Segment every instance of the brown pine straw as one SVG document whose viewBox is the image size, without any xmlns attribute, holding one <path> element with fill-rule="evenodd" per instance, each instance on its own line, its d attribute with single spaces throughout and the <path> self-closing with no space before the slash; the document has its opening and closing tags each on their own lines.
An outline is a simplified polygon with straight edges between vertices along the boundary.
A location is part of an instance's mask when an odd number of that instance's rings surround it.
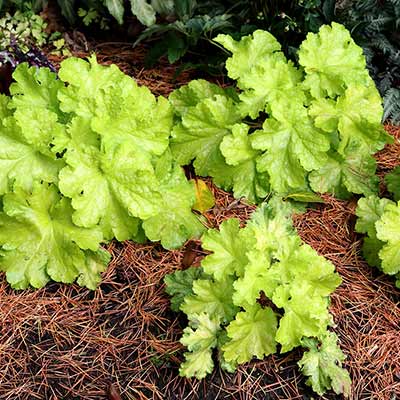
<svg viewBox="0 0 400 400">
<path fill-rule="evenodd" d="M 141 245 L 127 242 L 121 244 L 111 243 L 108 247 L 114 259 L 104 275 L 101 286 L 94 292 L 72 285 L 50 284 L 39 290 L 12 291 L 6 282 L 4 274 L 0 275 L 0 399 L 91 400 L 110 399 L 110 387 L 124 400 L 169 399 L 181 400 L 252 399 L 304 399 L 319 398 L 306 386 L 296 364 L 301 356 L 301 349 L 242 365 L 235 374 L 224 373 L 217 367 L 212 375 L 201 381 L 181 378 L 177 374 L 183 351 L 178 341 L 186 322 L 183 316 L 170 311 L 168 297 L 164 292 L 162 280 L 166 274 L 181 268 L 186 249 L 165 252 L 158 244 Z M 393 280 L 365 264 L 360 256 L 361 236 L 354 234 L 355 214 L 355 201 L 347 202 L 324 196 L 325 203 L 294 218 L 295 225 L 304 241 L 335 264 L 344 282 L 332 297 L 331 311 L 336 325 L 332 328 L 339 336 L 341 345 L 347 356 L 346 365 L 353 379 L 351 400 L 393 400 L 400 397 L 400 316 L 399 291 L 394 287 Z M 175 80 L 175 70 L 165 63 L 153 70 L 143 69 L 143 48 L 119 47 L 117 52 L 111 44 L 99 51 L 98 60 L 103 63 L 117 62 L 124 71 L 135 76 L 139 83 L 149 86 L 155 94 L 165 94 L 192 78 L 190 71 Z M 254 208 L 216 188 L 208 181 L 216 198 L 216 206 L 206 214 L 208 227 L 216 227 L 227 218 L 236 217 L 245 223 Z M 400 163 L 400 146 L 398 141 L 376 154 L 380 177 Z M 198 265 L 205 254 L 196 240 L 193 265 Z M 387 130 L 395 137 L 400 138 L 400 129 L 388 126 Z M 339 399 L 343 397 L 328 393 L 323 399 Z M 74 55 L 88 56 L 82 52 Z M 52 61 L 61 61 L 55 56 Z"/>
</svg>

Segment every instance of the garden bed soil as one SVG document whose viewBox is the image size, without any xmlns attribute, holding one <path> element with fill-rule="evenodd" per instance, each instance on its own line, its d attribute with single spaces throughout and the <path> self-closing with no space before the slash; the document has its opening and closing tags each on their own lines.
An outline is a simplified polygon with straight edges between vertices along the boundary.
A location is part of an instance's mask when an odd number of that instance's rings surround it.
<svg viewBox="0 0 400 400">
<path fill-rule="evenodd" d="M 199 241 L 186 244 L 182 250 L 166 251 L 158 244 L 111 243 L 108 247 L 113 259 L 99 288 L 93 292 L 75 285 L 50 284 L 39 290 L 12 291 L 3 274 L 0 278 L 0 400 L 30 399 L 63 400 L 132 399 L 197 399 L 201 400 L 230 399 L 309 399 L 317 397 L 305 384 L 296 364 L 301 356 L 300 350 L 241 365 L 235 374 L 228 374 L 216 368 L 212 375 L 201 381 L 178 377 L 178 367 L 184 350 L 178 341 L 185 323 L 182 316 L 170 311 L 168 296 L 164 293 L 163 278 L 166 274 L 199 263 L 204 254 Z M 393 400 L 400 397 L 400 316 L 399 291 L 394 286 L 393 280 L 367 265 L 360 256 L 361 237 L 354 233 L 356 201 L 340 201 L 328 196 L 323 196 L 325 202 L 294 218 L 294 223 L 303 240 L 334 263 L 344 282 L 332 296 L 331 310 L 335 323 L 333 330 L 338 333 L 341 346 L 347 356 L 345 365 L 353 379 L 351 400 Z M 97 48 L 99 62 L 107 64 L 112 62 L 157 94 L 165 95 L 194 77 L 194 71 L 186 71 L 175 79 L 176 69 L 165 62 L 153 69 L 143 68 L 144 49 L 104 44 Z M 209 227 L 216 227 L 228 217 L 237 217 L 246 222 L 254 208 L 215 187 L 207 180 L 216 198 L 216 206 L 206 214 Z M 377 154 L 380 177 L 400 163 L 400 144 L 396 142 Z M 390 133 L 400 139 L 400 128 L 386 127 Z M 342 397 L 330 393 L 320 399 L 338 399 Z M 61 59 L 51 55 L 52 60 L 56 65 Z M 80 51 L 73 55 L 84 57 L 87 53 Z M 223 77 L 216 82 L 224 84 Z"/>
</svg>

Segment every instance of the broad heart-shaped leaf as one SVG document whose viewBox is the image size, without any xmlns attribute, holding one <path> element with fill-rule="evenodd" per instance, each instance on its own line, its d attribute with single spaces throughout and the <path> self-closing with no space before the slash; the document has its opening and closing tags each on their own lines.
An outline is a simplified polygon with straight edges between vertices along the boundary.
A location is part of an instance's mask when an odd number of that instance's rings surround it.
<svg viewBox="0 0 400 400">
<path fill-rule="evenodd" d="M 249 115 L 253 118 L 257 117 L 260 111 L 264 110 L 267 102 L 272 102 L 293 89 L 301 80 L 302 74 L 294 66 L 292 62 L 288 62 L 283 53 L 279 51 L 281 47 L 275 38 L 268 32 L 257 30 L 251 35 L 244 37 L 238 42 L 234 41 L 230 36 L 224 35 L 218 35 L 215 40 L 232 52 L 232 57 L 228 58 L 226 65 L 230 78 L 238 80 L 238 87 L 245 91 L 239 95 L 243 103 L 240 105 L 243 115 Z"/>
<path fill-rule="evenodd" d="M 370 195 L 377 192 L 379 180 L 375 174 L 376 168 L 376 160 L 366 151 L 362 151 L 360 146 L 355 142 L 346 148 L 346 157 L 334 152 L 330 152 L 328 161 L 319 169 L 310 173 L 308 177 L 311 188 L 315 191 L 321 193 L 331 193 L 339 198 L 346 198 L 350 197 L 351 193 Z"/>
<path fill-rule="evenodd" d="M 371 195 L 365 198 L 359 199 L 356 210 L 357 220 L 355 227 L 355 230 L 360 233 L 366 233 L 370 236 L 376 236 L 376 222 L 380 220 L 386 208 L 390 204 L 394 204 L 391 200 L 383 198 L 381 200 L 379 197 Z"/>
<path fill-rule="evenodd" d="M 202 245 L 205 250 L 211 251 L 214 253 L 205 257 L 201 264 L 205 273 L 213 276 L 216 281 L 224 281 L 230 277 L 243 275 L 245 266 L 249 262 L 246 256 L 247 238 L 243 230 L 240 230 L 240 221 L 232 218 L 223 222 L 220 226 L 219 230 L 209 230 L 202 236 Z"/>
<path fill-rule="evenodd" d="M 393 193 L 393 196 L 395 201 L 399 201 L 400 199 L 400 167 L 398 166 L 385 176 L 385 182 L 387 186 L 389 192 Z"/>
<path fill-rule="evenodd" d="M 250 142 L 250 138 L 248 134 L 249 127 L 244 124 L 235 124 L 232 129 L 232 134 L 225 136 L 221 142 L 220 149 L 227 163 L 232 166 L 231 171 L 233 190 L 235 198 L 244 197 L 251 202 L 256 203 L 260 198 L 264 198 L 268 194 L 269 188 L 269 177 L 267 173 L 260 173 L 257 169 L 257 161 L 262 152 L 252 149 Z"/>
<path fill-rule="evenodd" d="M 204 100 L 212 98 L 216 95 L 227 96 L 230 92 L 226 89 L 224 89 L 217 85 L 202 79 L 189 81 L 189 83 L 173 91 L 169 96 L 169 100 L 173 107 L 176 114 L 183 116 L 189 110 Z"/>
<path fill-rule="evenodd" d="M 92 227 L 99 223 L 105 237 L 109 239 L 115 236 L 120 241 L 135 237 L 138 226 L 138 219 L 134 217 L 145 219 L 155 215 L 159 210 L 161 202 L 161 196 L 158 190 L 158 184 L 152 163 L 147 154 L 142 152 L 131 143 L 127 141 L 120 143 L 110 143 L 100 149 L 94 146 L 76 147 L 72 141 L 65 156 L 67 164 L 60 173 L 60 179 L 59 186 L 62 193 L 72 199 L 72 205 L 75 210 L 73 217 L 74 222 L 79 226 Z"/>
<path fill-rule="evenodd" d="M 241 363 L 250 361 L 254 356 L 261 359 L 268 355 L 276 352 L 276 345 L 275 336 L 277 329 L 277 319 L 274 311 L 270 308 L 263 309 L 257 303 L 255 305 L 237 314 L 235 319 L 226 328 L 229 341 L 223 345 L 222 350 L 224 354 L 224 358 L 229 362 L 236 362 Z"/>
<path fill-rule="evenodd" d="M 164 278 L 164 282 L 166 286 L 165 290 L 167 294 L 171 296 L 171 309 L 177 313 L 186 296 L 193 293 L 192 286 L 193 288 L 193 282 L 198 279 L 206 278 L 201 267 L 192 267 L 182 271 L 178 270 L 171 274 L 167 274 Z"/>
<path fill-rule="evenodd" d="M 169 150 L 165 155 L 158 160 L 156 167 L 156 177 L 158 181 L 157 196 L 161 198 L 158 207 L 158 212 L 143 222 L 143 228 L 148 238 L 153 241 L 160 240 L 164 248 L 170 249 L 179 247 L 188 238 L 199 237 L 205 229 L 197 216 L 190 210 L 195 202 L 195 191 L 192 183 L 187 180 L 181 167 L 172 162 Z"/>
<path fill-rule="evenodd" d="M 219 185 L 226 186 L 231 185 L 231 178 L 227 178 L 217 171 L 229 168 L 222 155 L 219 147 L 224 137 L 230 133 L 232 128 L 240 119 L 239 112 L 232 99 L 220 95 L 216 95 L 212 98 L 208 98 L 197 104 L 197 107 L 191 107 L 182 117 L 182 121 L 175 126 L 172 133 L 171 148 L 174 155 L 181 164 L 189 164 L 193 159 L 195 169 L 197 174 L 203 176 L 213 176 Z"/>
<path fill-rule="evenodd" d="M 350 85 L 336 101 L 328 99 L 320 99 L 312 102 L 309 113 L 315 120 L 315 125 L 327 132 L 338 130 L 340 139 L 337 149 L 339 153 L 346 156 L 347 147 L 351 147 L 355 141 L 366 154 L 372 154 L 383 148 L 386 143 L 390 142 L 393 139 L 386 133 L 381 124 L 383 110 L 379 93 L 373 85 L 367 87 Z"/>
<path fill-rule="evenodd" d="M 319 98 L 327 96 L 334 98 L 338 95 L 343 94 L 344 90 L 351 84 L 357 84 L 366 85 L 371 83 L 371 79 L 368 74 L 366 67 L 366 63 L 362 48 L 356 45 L 351 37 L 350 32 L 342 25 L 333 22 L 331 26 L 327 25 L 322 26 L 317 34 L 308 32 L 306 40 L 301 45 L 298 53 L 300 65 L 304 67 L 306 74 L 304 85 L 311 93 L 314 98 Z"/>
<path fill-rule="evenodd" d="M 57 79 L 57 75 L 46 68 L 29 67 L 27 63 L 21 63 L 12 74 L 15 81 L 10 87 L 10 92 L 13 97 L 11 103 L 11 107 L 15 108 L 46 109 L 53 112 L 59 116 L 62 121 L 65 121 L 66 117 L 60 109 L 59 101 L 57 97 L 58 91 L 64 86 L 63 82 Z"/>
<path fill-rule="evenodd" d="M 218 345 L 218 334 L 221 329 L 219 318 L 216 316 L 212 316 L 202 313 L 191 320 L 191 326 L 184 329 L 184 333 L 181 339 L 181 343 L 188 348 L 189 352 L 185 352 L 185 362 L 182 363 L 179 370 L 181 376 L 188 377 L 195 377 L 198 379 L 202 379 L 208 374 L 212 372 L 214 365 L 212 358 L 212 349 Z"/>
<path fill-rule="evenodd" d="M 258 170 L 262 172 L 267 171 L 270 177 L 271 188 L 280 194 L 286 194 L 295 190 L 307 190 L 306 172 L 322 167 L 327 160 L 327 152 L 330 146 L 329 139 L 325 133 L 315 128 L 311 120 L 307 116 L 307 111 L 303 105 L 301 98 L 291 99 L 282 97 L 274 106 L 273 114 L 277 118 L 268 118 L 263 125 L 263 130 L 255 132 L 251 138 L 252 147 L 266 152 L 258 160 Z"/>
<path fill-rule="evenodd" d="M 279 323 L 279 328 L 277 332 L 276 339 L 281 345 L 281 352 L 283 353 L 291 350 L 295 347 L 300 346 L 302 337 L 311 337 L 321 335 L 332 321 L 328 309 L 328 298 L 322 297 L 318 295 L 313 295 L 308 292 L 310 285 L 305 284 L 293 286 L 289 289 L 289 287 L 281 286 L 276 290 L 272 299 L 277 306 L 285 309 L 285 312 Z M 305 304 L 311 305 L 305 308 Z"/>
<path fill-rule="evenodd" d="M 58 160 L 51 154 L 48 145 L 46 150 L 45 142 L 48 140 L 46 129 L 41 130 L 29 130 L 27 126 L 23 131 L 12 116 L 3 119 L 0 125 L 0 194 L 4 194 L 13 188 L 13 186 L 18 186 L 28 191 L 32 189 L 33 184 L 35 180 L 41 180 L 45 182 L 57 182 L 59 170 L 63 167 L 64 163 L 62 160 Z M 53 122 L 49 119 L 47 127 L 51 127 Z M 33 119 L 31 126 L 34 127 L 35 123 Z"/>
<path fill-rule="evenodd" d="M 302 373 L 308 377 L 306 383 L 312 387 L 317 394 L 322 395 L 329 389 L 333 389 L 337 395 L 343 393 L 346 398 L 350 393 L 351 380 L 347 371 L 341 367 L 345 357 L 337 343 L 338 340 L 337 335 L 331 332 L 327 332 L 321 338 L 321 343 L 316 339 L 312 338 L 303 340 L 303 345 L 309 349 L 298 363 Z"/>
<path fill-rule="evenodd" d="M 382 216 L 375 224 L 377 237 L 380 240 L 386 243 L 379 252 L 379 256 L 382 260 L 381 269 L 387 274 L 393 275 L 400 272 L 400 202 L 396 204 L 391 203 L 386 206 Z"/>
<path fill-rule="evenodd" d="M 270 276 L 278 280 L 279 284 L 272 295 L 272 300 L 277 307 L 284 308 L 285 312 L 280 322 L 276 339 L 282 346 L 282 352 L 286 352 L 299 345 L 302 337 L 318 336 L 325 331 L 331 320 L 328 309 L 328 297 L 341 282 L 340 277 L 335 273 L 333 264 L 317 254 L 311 247 L 305 244 L 297 245 L 292 250 L 282 255 L 280 262 L 276 262 L 269 270 Z M 304 308 L 304 304 L 311 305 Z"/>
<path fill-rule="evenodd" d="M 232 56 L 226 62 L 229 78 L 238 80 L 238 84 L 239 88 L 244 89 L 248 87 L 244 80 L 251 74 L 257 65 L 263 65 L 264 61 L 269 59 L 275 52 L 280 52 L 281 46 L 274 36 L 268 32 L 260 30 L 256 30 L 252 35 L 242 37 L 240 41 L 236 41 L 229 35 L 220 34 L 213 40 L 221 44 L 228 50 L 232 52 Z"/>
<path fill-rule="evenodd" d="M 168 140 L 172 126 L 172 109 L 167 100 L 161 97 L 157 99 L 145 86 L 139 87 L 133 79 L 123 73 L 114 65 L 107 67 L 99 65 L 93 56 L 88 62 L 73 58 L 63 61 L 60 71 L 60 78 L 67 82 L 69 86 L 59 91 L 59 96 L 63 110 L 76 113 L 80 117 L 91 121 L 91 129 L 100 134 L 103 139 L 115 141 L 119 138 L 123 141 L 128 139 L 139 148 L 151 154 L 162 155 L 168 146 Z"/>
<path fill-rule="evenodd" d="M 207 314 L 214 317 L 218 317 L 221 322 L 230 322 L 234 317 L 238 309 L 233 304 L 231 298 L 232 298 L 233 286 L 232 288 L 233 279 L 229 277 L 222 282 L 205 279 L 198 279 L 193 282 L 193 294 L 186 296 L 180 308 L 183 312 L 187 314 L 189 319 L 191 319 L 203 313 Z"/>
<path fill-rule="evenodd" d="M 16 289 L 24 289 L 30 285 L 37 288 L 45 285 L 50 278 L 56 281 L 71 283 L 78 278 L 80 283 L 94 290 L 99 279 L 99 272 L 104 270 L 109 259 L 99 252 L 99 244 L 102 239 L 102 233 L 97 229 L 88 229 L 75 226 L 71 219 L 72 210 L 69 200 L 60 196 L 54 185 L 34 184 L 31 194 L 20 189 L 15 189 L 13 193 L 6 194 L 3 198 L 3 211 L 0 215 L 0 256 L 0 269 L 6 272 L 7 281 Z"/>
</svg>

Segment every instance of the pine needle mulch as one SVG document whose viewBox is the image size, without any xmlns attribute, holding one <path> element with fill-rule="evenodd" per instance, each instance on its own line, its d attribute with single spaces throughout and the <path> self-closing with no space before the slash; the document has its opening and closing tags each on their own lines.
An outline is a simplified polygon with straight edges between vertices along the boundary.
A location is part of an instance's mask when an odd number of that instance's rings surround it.
<svg viewBox="0 0 400 400">
<path fill-rule="evenodd" d="M 130 242 L 108 245 L 114 259 L 103 277 L 102 285 L 94 292 L 72 285 L 51 284 L 40 290 L 12 291 L 6 283 L 4 275 L 0 276 L 0 400 L 30 399 L 65 400 L 174 399 L 178 400 L 255 399 L 306 399 L 317 398 L 305 384 L 296 364 L 301 355 L 300 350 L 243 365 L 236 374 L 227 374 L 216 368 L 213 374 L 202 382 L 179 378 L 178 365 L 182 358 L 182 347 L 178 341 L 185 323 L 182 316 L 171 312 L 162 282 L 165 274 L 190 265 L 198 265 L 204 255 L 199 242 L 193 241 L 180 251 L 165 251 L 157 244 L 138 245 Z M 351 400 L 393 400 L 400 397 L 400 314 L 399 293 L 391 279 L 365 264 L 360 255 L 361 238 L 354 233 L 356 203 L 340 201 L 324 195 L 325 203 L 294 218 L 295 226 L 305 241 L 335 264 L 344 282 L 332 297 L 331 308 L 342 347 L 347 356 L 346 365 L 353 380 Z M 119 58 L 131 55 L 120 50 L 118 54 L 98 56 L 102 63 L 119 62 L 119 66 L 157 94 L 168 94 L 173 88 L 190 80 L 190 71 L 175 81 L 174 70 L 166 68 L 152 70 L 141 69 L 138 53 L 129 63 Z M 226 218 L 237 217 L 244 221 L 248 219 L 253 208 L 208 184 L 215 194 L 217 204 L 207 215 L 209 227 L 216 227 Z M 400 163 L 400 144 L 396 143 L 377 154 L 380 177 Z M 400 139 L 400 128 L 387 127 L 392 135 Z M 331 393 L 323 399 L 337 399 L 342 398 Z"/>
<path fill-rule="evenodd" d="M 165 274 L 184 267 L 182 262 L 197 265 L 204 255 L 197 241 L 181 251 L 166 251 L 156 244 L 139 245 L 128 242 L 121 245 L 112 243 L 109 247 L 114 259 L 105 274 L 100 288 L 94 292 L 82 288 L 52 283 L 42 290 L 12 292 L 1 275 L 0 292 L 0 399 L 174 399 L 309 399 L 313 395 L 298 372 L 296 363 L 300 356 L 300 351 L 280 356 L 275 356 L 241 366 L 236 374 L 227 374 L 216 369 L 213 375 L 201 382 L 179 378 L 177 366 L 182 357 L 182 348 L 178 341 L 184 322 L 182 317 L 170 311 L 168 298 L 163 291 L 162 281 Z M 332 310 L 342 347 L 347 355 L 346 365 L 349 369 L 353 380 L 352 400 L 373 399 L 392 400 L 400 395 L 400 345 L 399 324 L 400 318 L 399 291 L 394 288 L 393 282 L 365 264 L 360 257 L 360 238 L 353 232 L 355 202 L 344 202 L 325 195 L 325 203 L 295 218 L 295 225 L 303 239 L 335 264 L 343 280 L 342 284 L 332 297 Z M 252 208 L 213 187 L 218 204 L 206 215 L 210 226 L 217 226 L 228 217 L 237 217 L 245 221 L 251 213 Z M 392 146 L 378 155 L 379 165 L 398 164 L 399 151 L 396 156 Z M 323 398 L 341 398 L 331 394 Z"/>
</svg>

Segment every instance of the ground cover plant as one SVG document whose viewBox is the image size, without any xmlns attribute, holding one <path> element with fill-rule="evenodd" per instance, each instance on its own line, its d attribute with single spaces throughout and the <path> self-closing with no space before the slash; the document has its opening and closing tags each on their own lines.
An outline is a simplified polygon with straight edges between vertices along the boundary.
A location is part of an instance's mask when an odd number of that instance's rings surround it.
<svg viewBox="0 0 400 400">
<path fill-rule="evenodd" d="M 263 206 L 255 211 L 245 228 L 240 228 L 239 219 L 228 219 L 222 223 L 219 230 L 210 230 L 202 237 L 202 245 L 205 250 L 213 252 L 202 260 L 201 267 L 193 267 L 165 277 L 167 293 L 172 295 L 171 306 L 174 311 L 184 311 L 189 321 L 189 326 L 184 329 L 181 343 L 189 349 L 185 354 L 185 362 L 181 364 L 180 371 L 181 376 L 201 379 L 213 371 L 213 348 L 217 349 L 220 366 L 231 373 L 236 370 L 238 364 L 251 361 L 254 356 L 260 359 L 276 352 L 278 343 L 282 354 L 300 346 L 308 349 L 299 362 L 302 371 L 308 378 L 307 383 L 320 395 L 332 388 L 338 394 L 343 393 L 347 398 L 350 388 L 350 379 L 347 371 L 341 368 L 345 356 L 337 345 L 338 337 L 333 333 L 326 330 L 333 322 L 328 310 L 329 296 L 341 282 L 340 278 L 334 271 L 334 266 L 302 241 L 292 227 L 292 208 L 280 200 L 271 200 L 268 206 Z"/>
<path fill-rule="evenodd" d="M 237 87 L 225 90 L 204 80 L 193 81 L 170 95 L 170 100 L 179 119 L 172 132 L 171 147 L 174 155 L 181 164 L 192 162 L 198 175 L 211 176 L 216 184 L 227 190 L 233 189 L 235 197 L 244 197 L 253 202 L 261 201 L 270 190 L 282 196 L 313 198 L 312 192 L 329 192 L 340 198 L 349 197 L 351 193 L 370 194 L 377 192 L 378 180 L 375 175 L 376 164 L 372 155 L 391 140 L 381 125 L 382 112 L 381 98 L 367 71 L 362 49 L 354 43 L 348 31 L 340 25 L 333 22 L 332 26 L 323 26 L 317 35 L 310 32 L 298 51 L 299 67 L 286 59 L 277 40 L 270 33 L 260 30 L 237 41 L 227 35 L 219 35 L 215 40 L 233 53 L 226 63 L 229 77 L 237 81 Z"/>
<path fill-rule="evenodd" d="M 16 82 L 9 88 L 13 97 L 1 96 L 1 116 L 0 135 L 2 146 L 0 157 L 1 172 L 0 192 L 2 196 L 1 229 L 1 268 L 14 288 L 41 287 L 50 279 L 71 283 L 77 278 L 79 284 L 95 289 L 110 257 L 99 245 L 114 238 L 120 241 L 131 239 L 141 242 L 146 238 L 160 241 L 167 248 L 177 247 L 190 237 L 200 235 L 204 226 L 190 210 L 195 201 L 194 185 L 187 180 L 183 171 L 172 159 L 168 144 L 172 121 L 171 107 L 166 99 L 154 97 L 147 88 L 139 86 L 116 67 L 99 66 L 94 56 L 89 62 L 71 57 L 63 63 L 57 75 L 46 68 L 28 67 L 27 63 L 19 65 L 13 75 Z"/>
<path fill-rule="evenodd" d="M 210 258 L 223 252 L 219 245 L 230 247 L 229 241 L 222 240 L 226 232 L 235 231 L 229 237 L 236 247 L 255 257 L 242 268 L 249 272 L 254 261 L 265 262 L 257 277 L 271 278 L 270 269 L 290 271 L 285 278 L 279 273 L 276 291 L 270 297 L 254 288 L 252 304 L 233 304 L 237 296 L 227 305 L 236 311 L 235 318 L 241 322 L 242 314 L 258 309 L 276 317 L 275 329 L 270 326 L 274 340 L 261 348 L 267 352 L 283 338 L 277 331 L 292 317 L 295 306 L 292 298 L 279 309 L 274 301 L 283 300 L 277 295 L 289 286 L 291 291 L 306 287 L 306 276 L 294 272 L 293 266 L 305 255 L 319 264 L 332 280 L 326 289 L 331 292 L 338 281 L 330 264 L 301 242 L 287 217 L 283 222 L 265 204 L 244 227 L 237 220 L 227 219 L 230 211 L 247 220 L 253 207 L 216 189 L 208 182 L 215 192 L 227 197 L 230 201 L 206 212 L 207 226 L 220 226 L 220 231 L 211 231 L 204 236 L 204 249 L 215 252 L 211 255 L 201 250 L 199 241 L 190 242 L 182 251 L 165 252 L 157 243 L 137 244 L 130 242 L 109 244 L 108 249 L 116 258 L 108 271 L 103 275 L 104 281 L 98 290 L 92 293 L 75 285 L 67 287 L 53 283 L 38 292 L 13 293 L 3 282 L 0 286 L 4 345 L 0 351 L 0 360 L 7 366 L 0 376 L 7 383 L 0 391 L 7 399 L 36 395 L 65 397 L 72 396 L 101 399 L 112 394 L 117 386 L 126 396 L 164 398 L 215 398 L 223 393 L 234 398 L 239 394 L 249 398 L 291 398 L 312 395 L 296 372 L 298 362 L 311 385 L 320 393 L 330 386 L 337 391 L 348 391 L 348 377 L 340 367 L 344 356 L 336 345 L 337 337 L 325 329 L 333 322 L 323 318 L 318 336 L 297 340 L 306 351 L 302 360 L 299 349 L 282 356 L 271 356 L 262 361 L 236 366 L 220 358 L 221 367 L 237 368 L 238 373 L 227 374 L 218 370 L 200 382 L 179 379 L 176 366 L 180 360 L 181 349 L 177 340 L 186 321 L 170 312 L 161 282 L 165 272 L 186 267 L 206 255 L 202 264 L 210 269 Z M 316 197 L 310 190 L 286 193 L 286 198 L 326 201 L 302 216 L 293 217 L 301 238 L 338 265 L 345 282 L 332 297 L 332 310 L 335 320 L 334 331 L 338 333 L 346 353 L 352 356 L 345 362 L 355 380 L 350 395 L 354 399 L 372 396 L 396 396 L 398 387 L 393 371 L 397 369 L 398 303 L 389 283 L 383 278 L 369 275 L 370 271 L 357 256 L 358 242 L 353 232 L 354 201 L 340 202 L 328 196 Z M 53 234 L 64 251 L 73 254 L 73 267 L 80 266 L 79 275 L 69 267 L 68 272 L 80 281 L 96 285 L 98 277 L 93 272 L 104 268 L 108 255 L 99 248 L 95 231 L 104 235 L 102 222 L 86 229 L 74 223 L 74 216 L 81 214 L 78 204 L 87 187 L 73 196 L 61 187 L 62 170 L 70 178 L 77 167 L 98 166 L 103 174 L 103 158 L 96 162 L 93 147 L 101 153 L 103 147 L 89 140 L 79 147 L 76 142 L 86 135 L 86 125 L 56 120 L 66 127 L 66 134 L 35 151 L 62 161 L 54 182 L 34 180 L 30 191 L 11 174 L 7 192 L 3 195 L 1 211 L 4 226 L 16 228 L 11 233 L 5 231 L 1 239 L 5 244 L 1 256 L 8 266 L 13 263 L 12 250 L 22 264 L 38 248 L 44 256 L 55 253 Z M 106 144 L 115 130 L 125 135 L 127 123 L 112 125 L 119 116 L 117 107 L 112 101 L 110 121 L 106 121 L 107 132 L 91 121 L 103 118 L 109 104 L 104 99 L 118 91 L 102 87 L 98 94 L 92 85 L 104 70 L 81 61 L 68 75 L 77 79 L 65 99 L 66 89 L 54 91 L 59 103 L 74 104 L 73 111 L 62 112 L 80 122 L 88 116 L 92 138 L 98 136 Z M 185 329 L 186 340 L 194 352 L 200 352 L 210 369 L 210 350 L 196 341 L 200 333 L 199 318 L 186 307 L 191 326 Z M 232 320 L 212 325 L 218 331 L 216 347 L 229 356 L 229 344 L 235 340 L 237 324 Z M 274 255 L 259 254 L 252 240 L 238 243 L 237 238 L 248 237 L 245 232 L 262 220 L 261 214 L 271 229 L 257 237 Z M 188 286 L 189 292 L 199 288 L 207 281 L 210 287 L 221 282 L 216 271 L 207 273 L 197 267 L 180 273 L 199 274 Z M 28 128 L 21 127 L 25 110 L 8 104 L 4 109 L 8 123 L 15 119 L 14 130 L 26 139 Z M 176 165 L 169 154 L 151 156 L 152 165 Z M 321 295 L 318 316 L 327 315 L 328 297 L 315 290 L 313 301 Z M 281 247 L 289 250 L 287 259 L 276 257 L 274 236 L 279 236 Z M 46 264 L 46 273 L 61 274 L 56 262 L 64 261 L 62 257 Z M 250 138 L 259 127 L 259 119 L 245 118 L 242 123 L 250 126 Z M 245 278 L 235 269 L 232 286 L 236 289 Z M 185 295 L 191 306 L 199 300 L 199 290 Z M 180 371 L 192 369 L 190 351 Z M 275 234 L 278 221 L 286 231 L 283 237 Z M 24 378 L 24 384 L 15 387 L 11 376 Z M 193 204 L 187 209 L 199 207 L 206 211 L 212 204 Z M 386 182 L 393 188 L 397 179 L 394 173 Z M 78 86 L 97 96 L 92 97 L 79 92 Z M 228 90 L 230 97 L 241 100 L 235 90 Z M 175 205 L 180 196 L 176 194 L 167 200 Z M 57 124 L 50 124 L 49 132 L 59 131 Z M 20 100 L 26 93 L 19 92 L 12 95 Z M 86 71 L 81 82 L 76 72 Z M 24 237 L 31 245 L 20 246 Z M 90 80 L 92 71 L 96 69 L 96 79 Z M 38 387 L 37 377 L 39 373 L 43 379 Z M 34 102 L 40 104 L 44 97 L 39 96 Z M 259 118 L 271 118 L 262 111 Z M 141 233 L 133 239 L 139 241 L 144 237 Z M 141 229 L 147 220 L 140 218 Z M 207 240 L 215 244 L 207 249 Z M 45 241 L 49 246 L 35 246 Z M 281 377 L 271 382 L 271 375 Z M 138 131 L 142 120 L 134 126 Z M 293 242 L 293 250 L 285 241 Z M 180 302 L 173 301 L 175 310 Z M 130 109 L 130 121 L 135 113 Z M 68 151 L 74 155 L 68 161 Z M 84 161 L 89 154 L 91 163 Z M 270 239 L 265 245 L 263 236 Z M 29 132 L 40 132 L 36 127 Z M 203 187 L 197 183 L 196 191 Z"/>
<path fill-rule="evenodd" d="M 383 272 L 396 278 L 396 284 L 400 289 L 400 259 L 399 261 L 400 249 L 399 225 L 400 217 L 400 203 L 397 204 L 391 200 L 383 198 L 381 199 L 375 196 L 359 199 L 357 210 L 357 214 L 358 218 L 356 226 L 356 231 L 360 233 L 366 233 L 367 235 L 363 242 L 363 254 L 368 263 L 372 266 L 380 268 Z"/>
</svg>

